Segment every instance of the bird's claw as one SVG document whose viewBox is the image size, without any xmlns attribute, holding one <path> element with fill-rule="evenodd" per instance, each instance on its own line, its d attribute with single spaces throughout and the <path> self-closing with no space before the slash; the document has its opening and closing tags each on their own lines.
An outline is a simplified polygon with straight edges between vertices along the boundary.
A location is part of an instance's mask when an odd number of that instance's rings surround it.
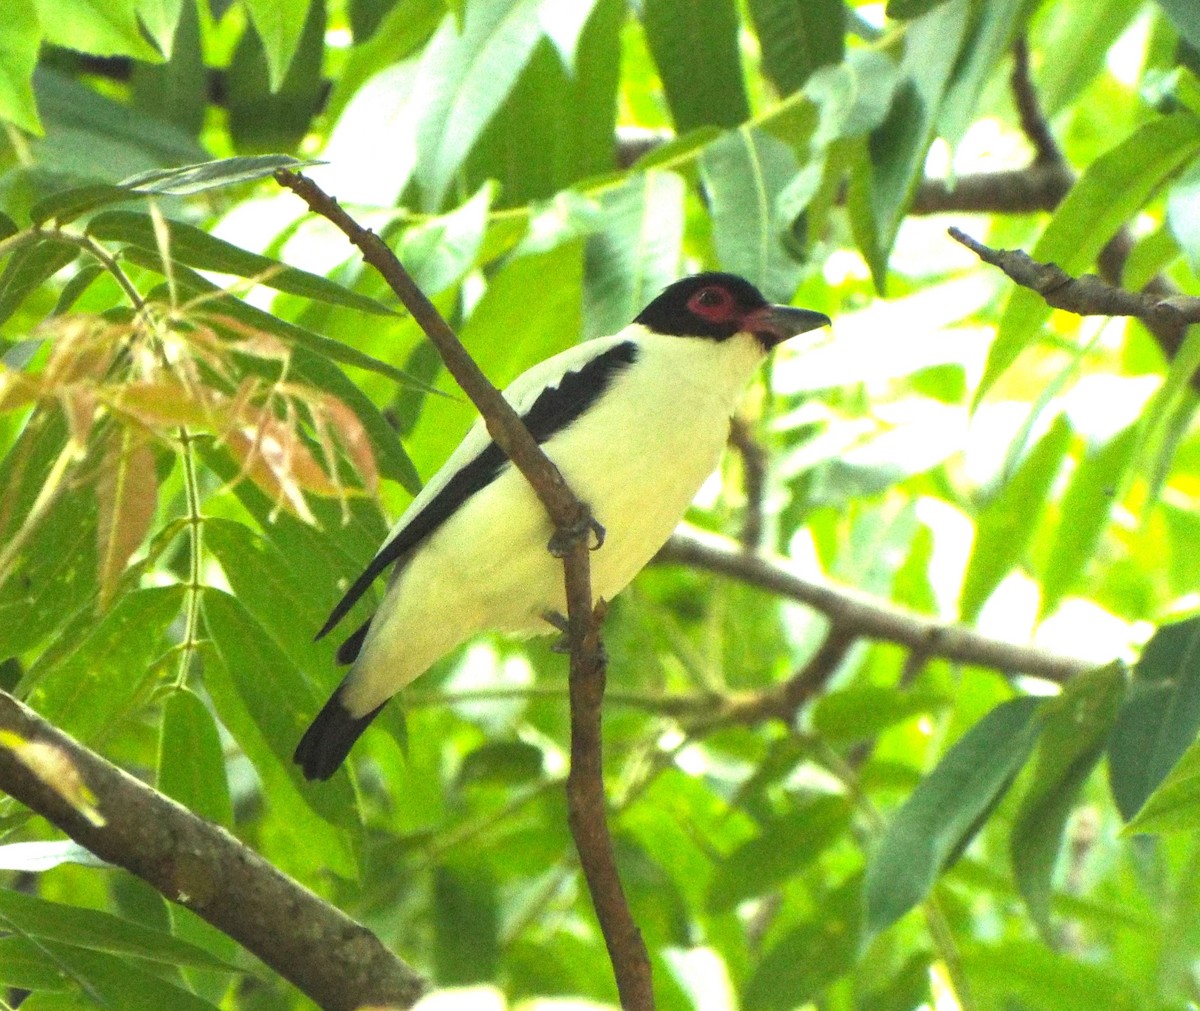
<svg viewBox="0 0 1200 1011">
<path fill-rule="evenodd" d="M 567 554 L 575 541 L 590 534 L 595 538 L 594 544 L 589 545 L 590 550 L 598 550 L 604 543 L 606 536 L 606 529 L 587 511 L 581 521 L 569 527 L 556 529 L 548 543 L 548 549 L 554 557 L 561 558 Z"/>
</svg>

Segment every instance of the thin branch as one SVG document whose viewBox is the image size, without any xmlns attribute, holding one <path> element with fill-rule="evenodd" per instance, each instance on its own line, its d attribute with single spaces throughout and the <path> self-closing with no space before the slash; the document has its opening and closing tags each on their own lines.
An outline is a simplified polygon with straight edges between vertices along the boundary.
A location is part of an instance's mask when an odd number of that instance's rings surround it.
<svg viewBox="0 0 1200 1011">
<path fill-rule="evenodd" d="M 1035 291 L 1051 306 L 1081 315 L 1134 316 L 1149 322 L 1159 322 L 1175 328 L 1200 322 L 1200 298 L 1177 294 L 1162 298 L 1147 292 L 1133 292 L 1111 285 L 1098 276 L 1089 274 L 1074 278 L 1055 264 L 1036 261 L 1022 250 L 995 249 L 977 241 L 957 228 L 951 227 L 947 231 L 957 241 L 978 255 L 984 262 L 996 266 L 1017 284 Z"/>
<path fill-rule="evenodd" d="M 185 906 L 240 943 L 328 1011 L 346 1011 L 366 1005 L 412 1006 L 424 987 L 418 974 L 386 948 L 371 932 L 287 876 L 225 830 L 206 821 L 111 764 L 54 727 L 6 693 L 0 692 L 0 729 L 23 743 L 15 750 L 0 747 L 0 789 L 57 826 L 92 853 L 141 877 L 169 900 Z M 101 819 L 83 813 L 59 791 L 65 777 L 76 778 L 96 797 Z M 18 756 L 32 744 L 54 757 L 52 778 L 43 767 L 26 765 Z"/>
<path fill-rule="evenodd" d="M 786 560 L 764 554 L 744 552 L 734 540 L 691 528 L 675 534 L 657 555 L 656 562 L 683 564 L 725 575 L 810 606 L 828 617 L 841 634 L 892 642 L 934 657 L 995 669 L 1010 674 L 1024 674 L 1062 683 L 1096 666 L 1090 661 L 993 639 L 963 625 L 948 624 L 887 604 L 850 589 L 811 581 L 792 570 Z"/>
<path fill-rule="evenodd" d="M 616 870 L 615 858 L 607 824 L 602 767 L 601 705 L 606 677 L 606 659 L 599 634 L 604 602 L 594 608 L 590 577 L 590 538 L 593 533 L 602 541 L 603 531 L 532 437 L 519 416 L 474 362 L 456 335 L 388 247 L 377 235 L 359 225 L 328 195 L 304 176 L 281 169 L 274 178 L 305 200 L 311 210 L 337 225 L 385 280 L 437 348 L 449 372 L 479 410 L 494 441 L 530 483 L 556 528 L 548 549 L 563 560 L 570 648 L 571 768 L 567 785 L 569 822 L 612 964 L 622 1007 L 646 1011 L 654 1007 L 649 956 L 631 913 Z"/>
<path fill-rule="evenodd" d="M 764 502 L 766 494 L 767 454 L 764 448 L 756 439 L 750 425 L 742 418 L 736 416 L 731 420 L 729 442 L 741 457 L 743 476 L 743 485 L 746 502 L 741 534 L 741 540 L 746 549 L 754 549 L 760 546 L 764 531 Z"/>
<path fill-rule="evenodd" d="M 1011 87 L 1020 122 L 1021 128 L 1035 148 L 1035 164 L 1048 165 L 1066 165 L 1066 161 L 1052 133 L 1039 101 L 1030 73 L 1028 45 L 1025 36 L 1019 36 L 1013 46 L 1014 63 L 1011 78 Z"/>
</svg>

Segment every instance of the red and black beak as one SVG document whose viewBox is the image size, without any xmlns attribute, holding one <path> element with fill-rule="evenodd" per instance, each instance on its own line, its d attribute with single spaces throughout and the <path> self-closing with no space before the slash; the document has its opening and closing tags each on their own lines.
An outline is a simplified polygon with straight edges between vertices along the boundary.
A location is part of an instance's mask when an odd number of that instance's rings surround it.
<svg viewBox="0 0 1200 1011">
<path fill-rule="evenodd" d="M 753 333 L 767 350 L 797 335 L 825 326 L 832 325 L 830 319 L 825 315 L 815 311 L 779 305 L 767 305 L 746 315 L 742 329 Z"/>
</svg>

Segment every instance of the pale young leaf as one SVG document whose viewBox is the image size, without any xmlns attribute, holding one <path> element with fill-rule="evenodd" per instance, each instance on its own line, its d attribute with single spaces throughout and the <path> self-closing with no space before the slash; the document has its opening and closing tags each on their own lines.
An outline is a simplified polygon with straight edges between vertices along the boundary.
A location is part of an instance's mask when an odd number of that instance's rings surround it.
<svg viewBox="0 0 1200 1011">
<path fill-rule="evenodd" d="M 153 453 L 145 435 L 129 427 L 123 426 L 108 441 L 96 489 L 98 508 L 97 542 L 98 576 L 101 609 L 106 608 L 112 599 L 129 559 L 141 544 L 150 528 L 156 508 L 158 487 Z"/>
</svg>

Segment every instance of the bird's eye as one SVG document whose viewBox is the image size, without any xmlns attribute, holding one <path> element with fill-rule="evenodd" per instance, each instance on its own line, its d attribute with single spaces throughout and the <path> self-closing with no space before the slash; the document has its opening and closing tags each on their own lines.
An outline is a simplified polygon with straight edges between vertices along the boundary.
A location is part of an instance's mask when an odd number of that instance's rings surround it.
<svg viewBox="0 0 1200 1011">
<path fill-rule="evenodd" d="M 696 292 L 688 301 L 688 308 L 694 313 L 707 319 L 722 321 L 728 317 L 732 308 L 732 299 L 728 291 L 719 287 L 705 287 Z"/>
</svg>

